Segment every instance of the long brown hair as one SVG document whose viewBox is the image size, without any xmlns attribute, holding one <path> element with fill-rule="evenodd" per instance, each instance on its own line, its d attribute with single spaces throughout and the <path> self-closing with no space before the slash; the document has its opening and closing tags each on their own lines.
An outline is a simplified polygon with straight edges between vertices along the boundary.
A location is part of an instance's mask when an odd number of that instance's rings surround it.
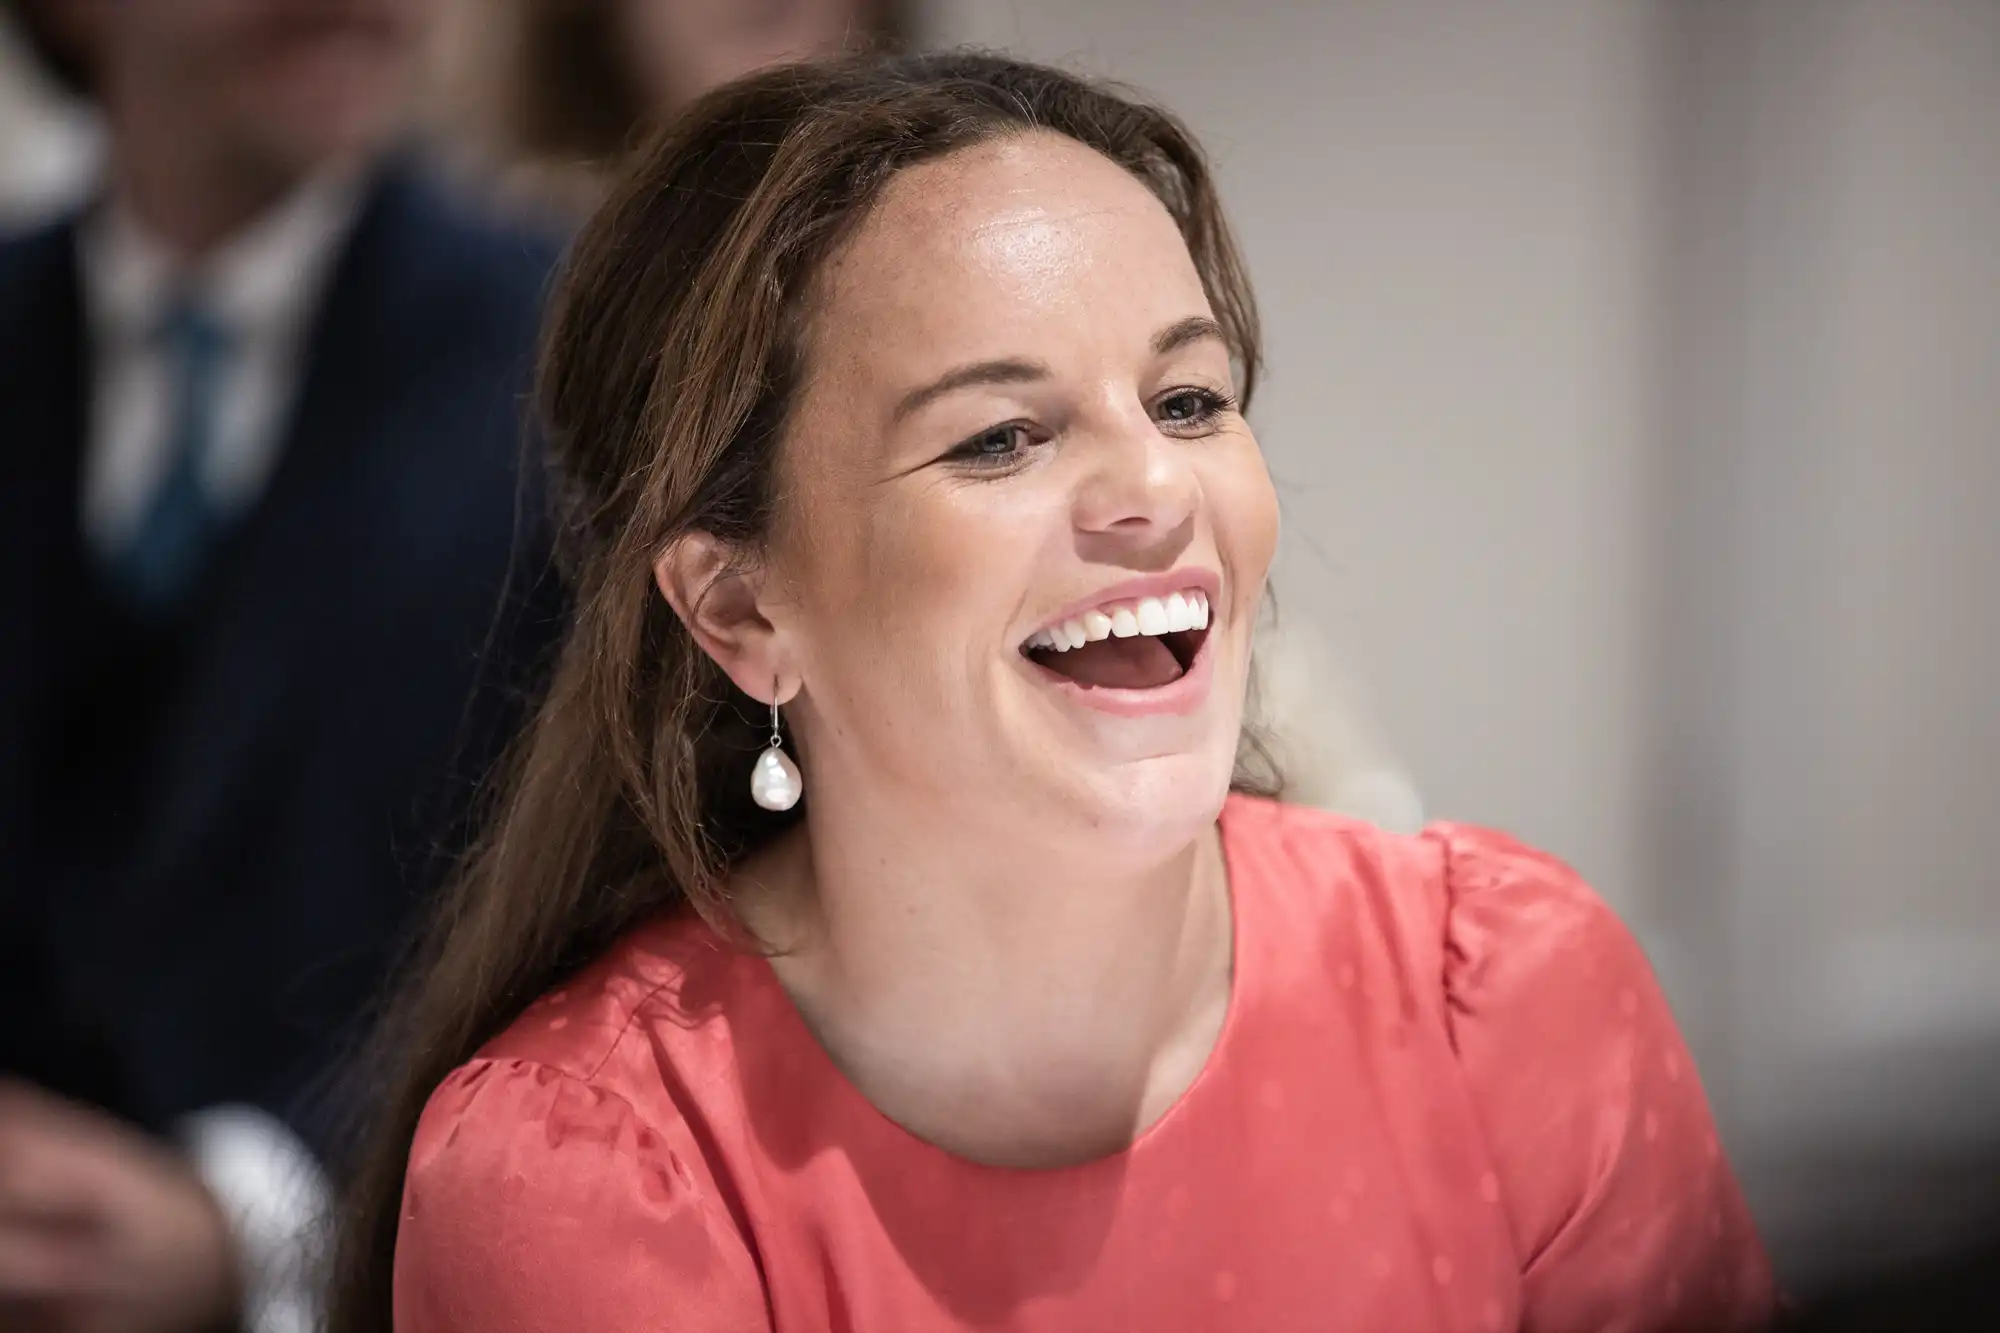
<svg viewBox="0 0 2000 1333">
<path fill-rule="evenodd" d="M 646 916 L 690 908 L 732 934 L 725 883 L 730 865 L 787 824 L 748 802 L 745 777 L 759 742 L 753 707 L 700 649 L 653 586 L 653 562 L 680 535 L 701 530 L 754 553 L 772 520 L 776 456 L 800 370 L 802 301 L 812 277 L 897 170 L 986 140 L 1039 130 L 1069 136 L 1119 163 L 1157 194 L 1179 225 L 1236 362 L 1246 403 L 1259 367 L 1259 332 L 1250 288 L 1203 155 L 1169 113 L 1057 70 L 980 54 L 860 58 L 769 70 L 709 95 L 651 145 L 578 239 L 546 327 L 538 406 L 551 452 L 575 616 L 545 700 L 517 748 L 486 833 L 444 899 L 365 1069 L 382 1077 L 363 1092 L 376 1111 L 345 1200 L 330 1326 L 334 1333 L 386 1333 L 391 1324 L 390 1281 L 403 1173 L 414 1129 L 430 1092 L 533 1000 Z"/>
</svg>

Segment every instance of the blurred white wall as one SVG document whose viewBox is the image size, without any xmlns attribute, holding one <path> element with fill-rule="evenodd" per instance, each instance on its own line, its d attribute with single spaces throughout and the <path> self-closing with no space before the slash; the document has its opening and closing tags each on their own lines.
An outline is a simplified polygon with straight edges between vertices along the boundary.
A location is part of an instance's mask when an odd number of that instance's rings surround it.
<svg viewBox="0 0 2000 1333">
<path fill-rule="evenodd" d="M 1698 886 L 1679 906 L 1676 933 L 1702 965 L 1711 1051 L 1726 1058 L 1730 1098 L 1768 1214 L 1803 1254 L 1836 1260 L 1921 1247 L 1949 1230 L 1991 1185 L 1963 1168 L 2000 1141 L 2000 863 L 1989 847 L 2000 798 L 2000 292 L 2000 5 L 1974 0 L 1826 4 L 1767 0 L 1760 4 L 1677 6 L 1670 54 L 1678 130 L 1669 160 L 1672 293 L 1662 399 L 1672 449 L 1661 459 L 1668 613 L 1659 628 L 1660 660 L 1673 667 L 1655 715 L 1668 817 L 1659 846 L 1668 879 Z"/>
<path fill-rule="evenodd" d="M 1953 1165 L 2000 1121 L 2000 862 L 1987 835 L 2000 821 L 2000 10 L 1991 0 L 1565 0 L 1523 4 L 1350 0 L 948 0 L 932 35 L 1060 61 L 1137 84 L 1183 112 L 1214 155 L 1265 306 L 1271 373 L 1253 416 L 1288 504 L 1280 598 L 1331 633 L 1434 815 L 1498 823 L 1573 860 L 1632 921 L 1654 956 L 1698 1051 L 1738 1164 L 1792 1281 L 1894 1254 L 1949 1221 Z"/>
<path fill-rule="evenodd" d="M 1760 61 L 1750 110 L 1744 326 L 1748 332 L 1737 454 L 1739 587 L 1735 589 L 1740 886 L 1754 889 L 1776 919 L 1743 918 L 1739 935 L 1769 958 L 1784 944 L 1786 985 L 1759 992 L 1752 1009 L 1786 1036 L 1834 1058 L 1878 1043 L 1961 1034 L 2000 1016 L 2000 862 L 1991 843 L 2000 809 L 2000 257 L 2000 5 L 1968 2 L 1785 7 L 1782 31 L 1767 20 L 1752 37 Z M 1825 1115 L 1907 1115 L 1908 1088 L 1872 1109 L 1822 1104 Z"/>
</svg>

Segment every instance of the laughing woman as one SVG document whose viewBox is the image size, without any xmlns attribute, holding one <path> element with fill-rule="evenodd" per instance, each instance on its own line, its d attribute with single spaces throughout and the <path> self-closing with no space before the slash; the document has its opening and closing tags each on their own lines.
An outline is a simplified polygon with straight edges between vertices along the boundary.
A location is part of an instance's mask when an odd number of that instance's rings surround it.
<svg viewBox="0 0 2000 1333">
<path fill-rule="evenodd" d="M 386 1038 L 384 1116 L 347 1217 L 335 1332 L 1119 1329 L 1581 1330 L 1756 1327 L 1771 1310 L 1770 1275 L 1668 1008 L 1628 933 L 1563 865 L 1490 832 L 1444 825 L 1412 838 L 1259 799 L 1238 768 L 1250 643 L 1278 525 L 1272 486 L 1243 412 L 1259 361 L 1254 305 L 1202 157 L 1172 117 L 1045 68 L 964 56 L 853 62 L 762 74 L 705 99 L 649 154 L 580 238 L 549 336 L 542 405 L 563 478 L 580 617 L 508 790 Z"/>
</svg>

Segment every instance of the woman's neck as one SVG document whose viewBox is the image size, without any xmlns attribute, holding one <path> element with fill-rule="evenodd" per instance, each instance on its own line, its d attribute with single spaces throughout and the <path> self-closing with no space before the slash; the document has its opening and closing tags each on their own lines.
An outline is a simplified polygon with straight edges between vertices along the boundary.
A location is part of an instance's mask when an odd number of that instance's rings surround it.
<svg viewBox="0 0 2000 1333">
<path fill-rule="evenodd" d="M 962 1156 L 999 1165 L 1053 1167 L 1117 1151 L 1168 1109 L 1198 1074 L 1220 1032 L 1231 988 L 1232 921 L 1219 835 L 1213 827 L 1158 864 L 1121 876 L 1068 873 L 1055 857 L 981 856 L 954 839 L 912 839 L 922 822 L 905 817 L 885 826 L 812 820 L 745 873 L 766 887 L 764 919 L 751 924 L 786 952 L 773 960 L 778 977 L 833 1060 L 879 1109 L 914 1133 Z"/>
</svg>

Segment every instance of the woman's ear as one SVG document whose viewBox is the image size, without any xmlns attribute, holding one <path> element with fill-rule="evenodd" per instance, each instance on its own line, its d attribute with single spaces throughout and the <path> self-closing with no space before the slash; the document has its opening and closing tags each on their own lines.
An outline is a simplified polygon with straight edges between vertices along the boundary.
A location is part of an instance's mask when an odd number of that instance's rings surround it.
<svg viewBox="0 0 2000 1333">
<path fill-rule="evenodd" d="M 746 695 L 761 702 L 772 702 L 774 690 L 787 673 L 781 641 L 782 634 L 763 613 L 758 603 L 763 581 L 761 566 L 741 560 L 739 550 L 707 533 L 695 532 L 676 539 L 653 565 L 655 584 L 699 645 Z"/>
</svg>

